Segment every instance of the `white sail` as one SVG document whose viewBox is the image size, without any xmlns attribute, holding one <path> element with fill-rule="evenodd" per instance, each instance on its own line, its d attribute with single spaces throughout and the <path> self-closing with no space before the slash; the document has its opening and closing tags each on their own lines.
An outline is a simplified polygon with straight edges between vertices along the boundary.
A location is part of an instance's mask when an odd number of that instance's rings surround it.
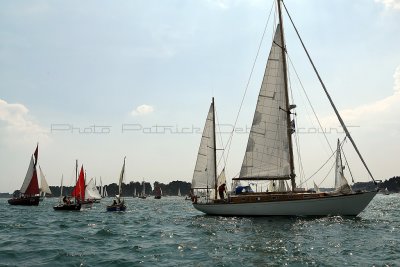
<svg viewBox="0 0 400 267">
<path fill-rule="evenodd" d="M 45 178 L 45 176 L 39 164 L 39 169 L 41 181 L 40 195 L 42 193 L 47 194 L 45 193 L 49 194 L 53 194 L 52 193 L 47 182 Z"/>
<path fill-rule="evenodd" d="M 288 189 L 284 180 L 273 180 L 269 182 L 268 187 L 268 192 L 284 192 L 288 191 Z"/>
<path fill-rule="evenodd" d="M 145 196 L 145 183 L 143 180 L 142 185 L 142 191 L 141 196 Z"/>
<path fill-rule="evenodd" d="M 59 202 L 61 203 L 62 202 L 63 194 L 63 176 L 62 174 L 61 182 L 60 191 Z"/>
<path fill-rule="evenodd" d="M 101 199 L 101 196 L 97 189 L 96 184 L 95 186 L 94 180 L 92 177 L 86 186 L 85 191 L 85 195 L 86 199 L 90 199 L 99 200 Z"/>
<path fill-rule="evenodd" d="M 316 193 L 320 193 L 320 192 L 319 188 L 316 184 L 314 180 L 314 189 Z"/>
<path fill-rule="evenodd" d="M 217 185 L 218 187 L 223 184 L 226 184 L 226 181 L 225 168 L 224 168 L 219 175 L 217 181 Z"/>
<path fill-rule="evenodd" d="M 35 168 L 34 159 L 32 154 L 31 159 L 26 175 L 23 183 L 21 187 L 20 191 L 23 195 L 25 193 L 30 183 L 33 176 L 33 175 Z"/>
<path fill-rule="evenodd" d="M 260 91 L 246 150 L 240 173 L 240 178 L 262 178 L 289 177 L 290 173 L 290 160 L 287 115 L 287 107 L 285 91 L 284 70 L 281 47 L 282 43 L 279 24 L 278 24 L 266 67 L 263 80 Z"/>
<path fill-rule="evenodd" d="M 106 189 L 106 186 L 104 186 L 103 198 L 104 197 L 108 197 L 108 193 Z"/>
<path fill-rule="evenodd" d="M 344 167 L 342 164 L 341 155 L 340 145 L 340 141 L 338 139 L 337 145 L 335 173 L 335 191 L 339 193 L 346 194 L 348 194 L 352 192 L 352 190 L 347 181 L 343 173 Z"/>
<path fill-rule="evenodd" d="M 104 196 L 104 189 L 102 184 L 102 180 L 100 176 L 100 194 L 103 198 Z"/>
<path fill-rule="evenodd" d="M 124 179 L 125 167 L 125 159 L 124 157 L 124 161 L 122 169 L 120 174 L 119 183 L 119 189 L 118 193 L 119 191 L 118 195 L 121 196 L 122 190 L 122 183 Z"/>
<path fill-rule="evenodd" d="M 178 193 L 177 194 L 180 198 L 181 195 L 180 188 L 178 188 Z"/>
<path fill-rule="evenodd" d="M 136 191 L 136 187 L 134 188 L 134 192 L 133 196 L 136 197 L 137 195 Z"/>
<path fill-rule="evenodd" d="M 194 172 L 192 182 L 192 188 L 214 188 L 215 184 L 215 163 L 214 142 L 215 138 L 214 133 L 214 106 L 215 105 L 211 104 L 203 131 L 201 140 Z"/>
</svg>

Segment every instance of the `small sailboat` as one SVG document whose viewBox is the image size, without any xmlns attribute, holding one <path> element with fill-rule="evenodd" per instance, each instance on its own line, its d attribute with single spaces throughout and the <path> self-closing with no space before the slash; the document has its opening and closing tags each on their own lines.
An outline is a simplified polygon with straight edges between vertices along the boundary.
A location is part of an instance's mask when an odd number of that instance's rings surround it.
<svg viewBox="0 0 400 267">
<path fill-rule="evenodd" d="M 177 196 L 180 197 L 181 197 L 181 194 L 179 186 L 178 189 Z"/>
<path fill-rule="evenodd" d="M 20 190 L 20 195 L 8 200 L 8 204 L 12 205 L 37 206 L 39 203 L 39 187 L 36 167 L 38 159 L 38 144 L 36 149 L 33 155 L 32 155 L 24 181 Z"/>
<path fill-rule="evenodd" d="M 142 191 L 139 196 L 139 198 L 144 199 L 148 198 L 147 197 L 145 191 L 145 183 L 143 179 L 142 186 Z"/>
<path fill-rule="evenodd" d="M 134 189 L 133 198 L 136 198 L 137 196 L 136 186 Z"/>
<path fill-rule="evenodd" d="M 158 185 L 156 185 L 154 191 L 154 198 L 157 199 L 161 199 L 162 195 L 162 191 L 160 186 Z"/>
<path fill-rule="evenodd" d="M 293 110 L 297 106 L 289 102 L 289 95 L 286 57 L 287 51 L 284 39 L 281 9 L 282 0 L 277 0 L 277 6 L 279 22 L 276 26 L 271 48 L 258 98 L 257 104 L 239 177 L 233 179 L 236 189 L 226 198 L 218 198 L 217 192 L 221 192 L 218 187 L 216 155 L 215 119 L 214 99 L 212 99 L 201 140 L 192 181 L 193 201 L 194 208 L 207 214 L 214 215 L 245 216 L 310 216 L 343 215 L 357 216 L 370 202 L 378 191 L 352 191 L 343 173 L 344 168 L 341 161 L 341 147 L 339 142 L 336 152 L 335 190 L 331 192 L 307 192 L 296 186 L 292 136 L 295 132 Z M 306 51 L 308 57 L 318 77 L 332 107 L 341 125 L 372 180 L 376 183 L 371 173 L 334 104 L 311 59 Z M 250 182 L 256 183 L 261 182 L 268 183 L 268 191 L 252 190 Z M 249 186 L 242 186 L 239 182 L 248 182 Z M 285 182 L 290 180 L 290 185 Z"/>
<path fill-rule="evenodd" d="M 124 179 L 125 171 L 125 161 L 126 157 L 124 157 L 124 161 L 120 175 L 119 180 L 119 188 L 118 193 L 113 201 L 114 202 L 110 205 L 106 207 L 107 211 L 125 211 L 127 207 L 126 206 L 124 202 L 124 199 L 121 200 L 122 192 L 122 183 Z"/>
<path fill-rule="evenodd" d="M 63 186 L 62 182 L 63 178 L 61 181 L 61 187 L 60 200 L 63 197 L 63 199 L 63 202 L 61 202 L 57 205 L 52 208 L 56 211 L 77 211 L 81 210 L 82 205 L 81 203 L 84 199 L 85 192 L 85 188 L 84 175 L 83 166 L 82 166 L 80 171 L 79 178 L 77 178 L 77 174 L 78 164 L 76 160 L 76 184 L 71 194 L 74 199 L 72 202 L 70 197 L 64 196 L 64 198 L 62 195 L 62 190 Z"/>
<path fill-rule="evenodd" d="M 87 184 L 85 189 L 85 193 L 86 201 L 95 203 L 99 203 L 102 198 L 96 186 L 93 178 L 91 178 L 89 182 Z"/>
<path fill-rule="evenodd" d="M 52 194 L 52 193 L 47 182 L 44 174 L 42 170 L 40 164 L 39 166 L 39 170 L 41 181 L 41 185 L 39 189 L 40 191 L 40 197 L 39 201 L 43 201 L 47 193 L 48 194 Z"/>
</svg>

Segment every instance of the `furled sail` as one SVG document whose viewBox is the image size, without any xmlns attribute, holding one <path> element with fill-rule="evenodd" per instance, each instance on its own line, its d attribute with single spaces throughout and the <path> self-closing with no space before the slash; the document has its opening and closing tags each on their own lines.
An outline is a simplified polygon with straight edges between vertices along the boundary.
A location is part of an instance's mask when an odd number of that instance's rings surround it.
<svg viewBox="0 0 400 267">
<path fill-rule="evenodd" d="M 339 193 L 346 194 L 348 194 L 352 192 L 352 190 L 347 181 L 343 173 L 344 167 L 342 164 L 340 143 L 338 139 L 337 146 L 336 160 L 335 177 L 335 191 Z"/>
<path fill-rule="evenodd" d="M 215 163 L 214 142 L 215 138 L 214 131 L 214 107 L 213 102 L 210 107 L 202 135 L 200 146 L 198 152 L 197 159 L 192 181 L 192 188 L 214 188 L 215 184 Z"/>
<path fill-rule="evenodd" d="M 90 199 L 99 200 L 101 199 L 101 197 L 100 193 L 99 193 L 94 181 L 93 178 L 87 183 L 85 190 L 86 199 Z"/>
<path fill-rule="evenodd" d="M 23 183 L 21 187 L 20 192 L 23 194 L 30 195 L 34 195 L 39 194 L 39 188 L 37 175 L 36 168 L 34 161 L 34 157 L 32 156 L 31 155 L 31 160 L 28 169 Z"/>
<path fill-rule="evenodd" d="M 265 71 L 263 80 L 258 98 L 257 104 L 244 158 L 240 173 L 240 178 L 253 178 L 257 179 L 268 178 L 289 178 L 290 172 L 290 158 L 288 132 L 288 115 L 285 91 L 284 70 L 282 55 L 282 42 L 279 25 L 278 24 Z"/>
<path fill-rule="evenodd" d="M 45 176 L 39 164 L 39 167 L 41 183 L 40 193 L 48 194 L 52 194 L 52 193 L 47 182 L 45 178 Z"/>
<path fill-rule="evenodd" d="M 83 166 L 82 165 L 80 172 L 79 177 L 75 186 L 72 192 L 72 196 L 73 196 L 78 200 L 83 201 L 85 198 L 85 183 Z"/>
</svg>

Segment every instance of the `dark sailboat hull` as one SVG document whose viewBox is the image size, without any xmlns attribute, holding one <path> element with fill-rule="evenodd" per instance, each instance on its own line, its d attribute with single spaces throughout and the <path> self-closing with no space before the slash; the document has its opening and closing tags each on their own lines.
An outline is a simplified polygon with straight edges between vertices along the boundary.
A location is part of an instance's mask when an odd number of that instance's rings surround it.
<svg viewBox="0 0 400 267">
<path fill-rule="evenodd" d="M 81 204 L 79 203 L 75 204 L 60 204 L 56 206 L 55 206 L 52 208 L 56 211 L 79 211 L 81 208 Z"/>
<path fill-rule="evenodd" d="M 121 204 L 117 205 L 115 205 L 107 206 L 107 211 L 111 212 L 120 211 L 125 211 L 127 207 L 125 206 L 127 205 Z"/>
<path fill-rule="evenodd" d="M 39 202 L 39 196 L 35 196 L 33 197 L 27 197 L 13 198 L 8 200 L 8 202 L 10 205 L 14 205 L 31 206 L 38 206 Z"/>
</svg>

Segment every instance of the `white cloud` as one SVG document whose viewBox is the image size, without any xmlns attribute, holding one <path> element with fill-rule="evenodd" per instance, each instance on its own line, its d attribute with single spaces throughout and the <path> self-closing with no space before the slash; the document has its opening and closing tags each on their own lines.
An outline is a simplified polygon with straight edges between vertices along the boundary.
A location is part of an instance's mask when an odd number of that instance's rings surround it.
<svg viewBox="0 0 400 267">
<path fill-rule="evenodd" d="M 38 139 L 43 137 L 48 138 L 48 131 L 32 120 L 29 115 L 29 110 L 24 105 L 16 103 L 17 104 L 12 104 L 8 103 L 4 100 L 0 99 L 0 123 L 6 127 L 0 127 L 0 132 L 2 135 L 6 134 L 9 138 L 21 140 L 37 141 Z"/>
<path fill-rule="evenodd" d="M 372 103 L 367 104 L 353 108 L 340 111 L 341 116 L 347 125 L 366 127 L 374 127 L 376 131 L 385 131 L 388 133 L 395 133 L 395 135 L 400 134 L 400 121 L 398 117 L 400 113 L 400 66 L 398 66 L 393 76 L 394 79 L 393 94 L 385 98 Z M 336 116 L 330 116 L 323 119 L 324 125 L 337 125 L 338 123 Z"/>
<path fill-rule="evenodd" d="M 152 113 L 154 111 L 154 107 L 149 105 L 144 104 L 139 106 L 131 112 L 132 116 L 136 116 L 145 115 Z"/>
<path fill-rule="evenodd" d="M 400 0 L 375 0 L 375 2 L 381 3 L 386 7 L 384 8 L 391 9 L 395 9 L 400 10 Z"/>
</svg>

